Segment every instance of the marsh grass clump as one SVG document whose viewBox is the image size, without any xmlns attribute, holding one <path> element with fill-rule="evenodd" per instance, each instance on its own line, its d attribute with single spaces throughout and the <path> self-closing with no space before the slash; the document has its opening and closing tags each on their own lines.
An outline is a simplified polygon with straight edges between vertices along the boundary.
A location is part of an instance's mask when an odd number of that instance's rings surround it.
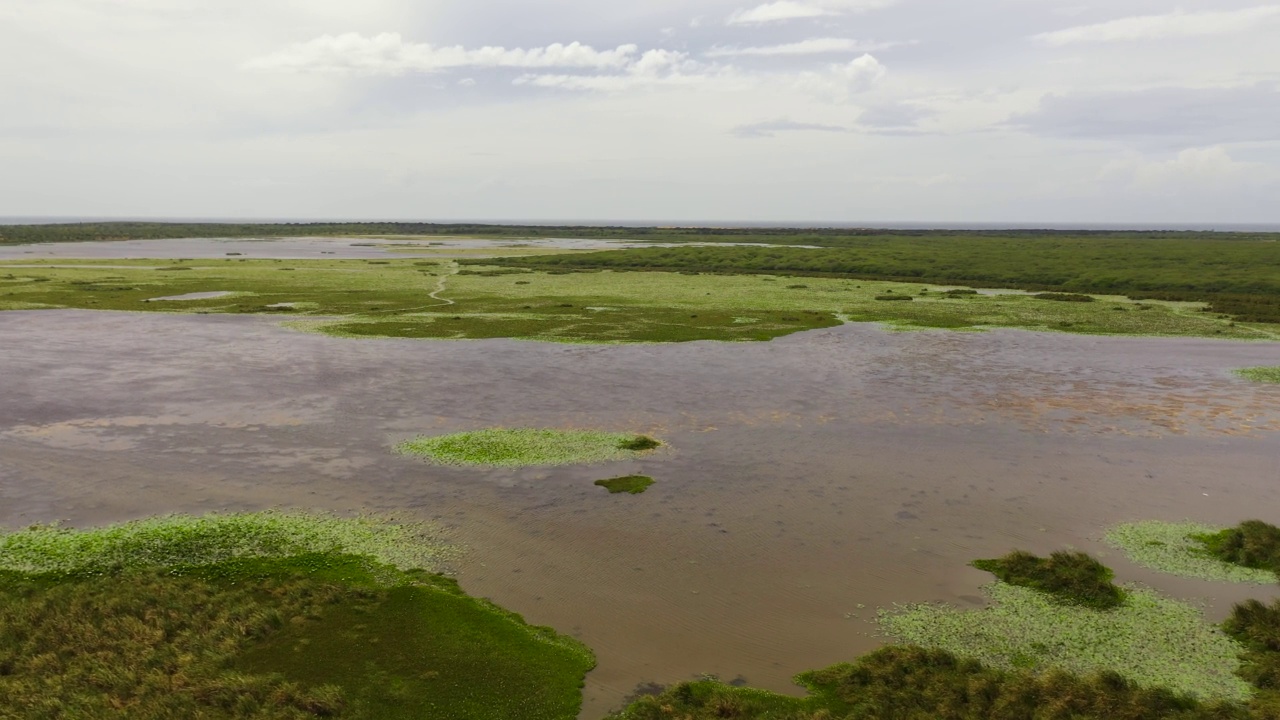
<svg viewBox="0 0 1280 720">
<path fill-rule="evenodd" d="M 954 289 L 950 289 L 942 292 L 941 295 L 948 297 L 962 297 L 978 295 L 978 291 L 976 289 L 964 288 L 958 288 Z"/>
<path fill-rule="evenodd" d="M 914 300 L 914 298 L 907 295 L 883 294 L 875 296 L 874 299 L 878 301 L 905 301 L 909 302 Z"/>
<path fill-rule="evenodd" d="M 636 458 L 661 445 L 657 440 L 629 433 L 541 429 L 506 429 L 498 428 L 439 436 L 424 436 L 399 444 L 396 449 L 401 453 L 423 457 L 440 464 L 453 465 L 499 467 L 544 466 L 596 463 Z"/>
<path fill-rule="evenodd" d="M 1070 293 L 1047 292 L 1033 295 L 1032 297 L 1036 299 L 1063 302 L 1095 302 L 1097 299 L 1089 295 Z"/>
<path fill-rule="evenodd" d="M 1233 372 L 1239 376 L 1252 381 L 1261 383 L 1280 384 L 1280 366 L 1275 367 L 1255 367 L 1239 369 Z"/>
<path fill-rule="evenodd" d="M 643 493 L 656 482 L 651 477 L 639 475 L 631 475 L 613 478 L 597 480 L 594 485 L 606 488 L 612 494 L 628 493 L 634 495 Z"/>
<path fill-rule="evenodd" d="M 1144 521 L 1119 525 L 1108 530 L 1104 539 L 1107 544 L 1121 550 L 1135 563 L 1165 573 L 1213 581 L 1265 584 L 1276 583 L 1278 574 L 1273 570 L 1248 567 L 1219 558 L 1211 553 L 1203 538 L 1222 536 L 1228 529 L 1194 522 L 1171 523 L 1159 521 Z"/>
<path fill-rule="evenodd" d="M 609 717 L 613 720 L 716 720 L 723 718 L 770 720 L 1071 720 L 1243 720 L 1251 716 L 1243 706 L 1222 702 L 1207 702 L 1161 688 L 1138 685 L 1110 671 L 1080 676 L 1062 672 L 1044 674 L 996 669 L 944 651 L 911 646 L 889 646 L 855 661 L 797 675 L 796 682 L 811 691 L 807 698 L 789 697 L 750 688 L 740 688 L 712 680 L 681 683 L 655 696 L 639 698 L 622 711 Z"/>
<path fill-rule="evenodd" d="M 972 566 L 992 573 L 1003 582 L 1043 592 L 1062 602 L 1102 610 L 1118 607 L 1124 602 L 1124 591 L 1112 582 L 1113 571 L 1083 552 L 1056 551 L 1046 559 L 1021 551 L 1015 551 L 1001 558 L 973 561 Z"/>
<path fill-rule="evenodd" d="M 1253 691 L 1236 673 L 1242 646 L 1205 620 L 1200 609 L 1141 588 L 1127 587 L 1125 604 L 1107 611 L 1064 604 L 1037 590 L 998 582 L 983 589 L 993 602 L 979 610 L 964 610 L 937 604 L 912 605 L 881 611 L 880 624 L 885 631 L 905 643 L 943 650 L 1002 670 L 1059 671 L 1081 674 L 1112 671 L 1139 685 L 1163 687 L 1202 698 L 1246 702 Z"/>
<path fill-rule="evenodd" d="M 1280 528 L 1259 520 L 1248 520 L 1233 528 L 1227 528 L 1216 533 L 1194 534 L 1190 537 L 1203 545 L 1208 554 L 1222 561 L 1248 568 L 1271 571 L 1280 575 Z"/>
<path fill-rule="evenodd" d="M 1274 703 L 1280 707 L 1280 599 L 1268 605 L 1256 600 L 1249 600 L 1233 607 L 1232 614 L 1223 624 L 1225 632 L 1243 644 L 1246 649 L 1239 674 L 1260 690 L 1267 691 Z"/>
</svg>

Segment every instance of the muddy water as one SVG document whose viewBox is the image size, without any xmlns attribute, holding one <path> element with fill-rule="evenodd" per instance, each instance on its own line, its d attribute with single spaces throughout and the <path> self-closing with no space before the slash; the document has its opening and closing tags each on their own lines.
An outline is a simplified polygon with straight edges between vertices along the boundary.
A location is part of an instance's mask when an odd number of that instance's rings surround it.
<svg viewBox="0 0 1280 720">
<path fill-rule="evenodd" d="M 275 506 L 402 511 L 443 521 L 470 550 L 455 568 L 465 589 L 588 642 L 601 661 L 586 685 L 584 718 L 598 718 L 642 682 L 668 683 L 706 672 L 786 691 L 795 672 L 846 660 L 877 646 L 873 608 L 895 602 L 942 601 L 976 607 L 986 575 L 965 565 L 1019 547 L 1040 553 L 1070 545 L 1108 556 L 1098 537 L 1111 522 L 1148 518 L 1229 523 L 1280 512 L 1280 387 L 1249 384 L 1228 374 L 1231 367 L 1280 364 L 1280 344 L 1241 344 L 1201 340 L 1099 338 L 1022 332 L 893 334 L 864 324 L 811 332 L 766 343 L 595 347 L 500 341 L 341 340 L 286 331 L 265 318 L 45 311 L 0 313 L 0 524 L 12 526 L 63 519 L 80 526 L 171 511 L 244 510 Z M 387 452 L 405 437 L 495 425 L 631 429 L 659 434 L 672 448 L 650 459 L 584 468 L 485 471 L 437 468 Z M 1272 590 L 1172 579 L 1149 573 L 1109 555 L 1122 580 L 1142 580 L 1176 596 L 1201 599 L 1216 619 L 1235 601 Z M 592 480 L 635 472 L 653 475 L 659 483 L 643 496 L 610 496 Z"/>
</svg>

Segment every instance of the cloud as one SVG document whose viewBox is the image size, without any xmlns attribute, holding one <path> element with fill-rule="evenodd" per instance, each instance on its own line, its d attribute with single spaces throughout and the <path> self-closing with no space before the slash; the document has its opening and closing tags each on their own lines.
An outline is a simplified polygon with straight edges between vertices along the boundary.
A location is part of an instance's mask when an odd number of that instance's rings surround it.
<svg viewBox="0 0 1280 720">
<path fill-rule="evenodd" d="M 1221 88 L 1160 87 L 1134 91 L 1086 92 L 1043 96 L 1036 111 L 1015 116 L 1010 121 L 1011 126 L 1042 135 L 1076 138 L 1111 139 L 1156 139 L 1188 146 L 1204 146 L 1230 142 L 1280 141 L 1280 85 L 1257 84 L 1248 86 Z"/>
<path fill-rule="evenodd" d="M 915 41 L 865 42 L 847 38 L 813 38 L 797 42 L 777 45 L 739 48 L 716 46 L 703 54 L 708 57 L 761 56 L 782 56 L 850 52 L 877 52 L 905 45 L 916 44 Z"/>
<path fill-rule="evenodd" d="M 634 63 L 638 46 L 624 45 L 612 50 L 599 51 L 576 42 L 529 49 L 486 46 L 476 49 L 467 49 L 460 46 L 436 47 L 429 44 L 405 42 L 398 33 L 384 33 L 367 37 L 358 33 L 347 33 L 339 35 L 325 35 L 246 62 L 243 67 L 250 70 L 368 75 L 399 75 L 411 72 L 431 72 L 470 67 L 618 69 Z"/>
<path fill-rule="evenodd" d="M 1176 194 L 1208 190 L 1216 192 L 1230 192 L 1234 188 L 1244 187 L 1259 190 L 1280 181 L 1280 174 L 1275 168 L 1259 163 L 1235 160 L 1222 146 L 1183 149 L 1170 159 L 1153 161 L 1134 155 L 1113 161 L 1104 166 L 1099 175 L 1099 180 L 1121 184 L 1128 189 L 1157 194 Z"/>
<path fill-rule="evenodd" d="M 1165 14 L 1128 17 L 1101 23 L 1073 27 L 1062 30 L 1036 34 L 1033 38 L 1049 45 L 1058 46 L 1081 43 L 1128 41 L 1218 35 L 1246 32 L 1255 29 L 1259 23 L 1280 16 L 1280 5 L 1269 5 L 1230 11 L 1187 12 L 1179 10 Z"/>
<path fill-rule="evenodd" d="M 844 133 L 850 131 L 846 127 L 822 124 L 797 122 L 786 119 L 779 119 L 771 121 L 767 121 L 737 126 L 729 132 L 736 137 L 753 139 L 774 137 L 778 132 L 810 131 Z"/>
<path fill-rule="evenodd" d="M 729 16 L 726 22 L 731 25 L 744 24 L 761 24 L 801 19 L 839 15 L 883 8 L 895 4 L 897 0 L 778 0 L 747 9 L 739 9 Z"/>
<path fill-rule="evenodd" d="M 614 92 L 645 86 L 666 85 L 688 85 L 702 82 L 714 76 L 727 74 L 728 70 L 722 71 L 714 67 L 704 66 L 690 60 L 686 53 L 664 50 L 648 50 L 619 73 L 591 75 L 571 74 L 527 74 L 515 79 L 514 84 L 536 87 Z"/>
<path fill-rule="evenodd" d="M 919 122 L 937 115 L 936 111 L 911 104 L 899 102 L 897 103 L 876 105 L 865 109 L 857 120 L 858 124 L 863 127 L 879 130 L 903 130 L 914 129 Z"/>
</svg>

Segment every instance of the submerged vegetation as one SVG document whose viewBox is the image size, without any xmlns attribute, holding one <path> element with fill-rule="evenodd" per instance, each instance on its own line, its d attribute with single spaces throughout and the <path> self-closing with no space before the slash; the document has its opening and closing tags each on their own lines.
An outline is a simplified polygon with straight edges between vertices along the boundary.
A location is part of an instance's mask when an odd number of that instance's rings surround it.
<svg viewBox="0 0 1280 720">
<path fill-rule="evenodd" d="M 415 567 L 422 560 L 434 565 L 441 560 L 441 544 L 414 526 L 298 514 L 262 513 L 242 516 L 170 517 L 80 532 L 57 528 L 35 528 L 1 537 L 4 568 L 0 595 L 0 717 L 403 718 L 430 717 L 557 720 L 577 714 L 582 678 L 595 662 L 585 646 L 463 593 L 454 581 Z"/>
<path fill-rule="evenodd" d="M 1246 379 L 1256 382 L 1274 384 L 1280 384 L 1280 367 L 1253 367 L 1236 370 L 1236 374 Z"/>
<path fill-rule="evenodd" d="M 1206 545 L 1205 539 L 1225 536 L 1231 530 L 1192 522 L 1172 523 L 1157 521 L 1144 521 L 1119 525 L 1108 530 L 1104 538 L 1108 544 L 1121 550 L 1135 563 L 1165 573 L 1214 581 L 1266 584 L 1277 582 L 1277 572 L 1270 569 L 1248 567 L 1214 555 Z"/>
<path fill-rule="evenodd" d="M 1124 602 L 1124 591 L 1112 582 L 1113 571 L 1083 552 L 1056 551 L 1047 558 L 1041 558 L 1026 552 L 1016 551 L 998 559 L 978 560 L 971 563 L 975 568 L 990 572 L 1003 582 L 1044 592 L 1062 602 L 1102 610 L 1118 607 Z"/>
<path fill-rule="evenodd" d="M 503 429 L 499 428 L 437 436 L 426 436 L 407 441 L 397 446 L 397 450 L 405 454 L 423 457 L 439 464 L 496 467 L 510 467 L 598 463 L 637 458 L 662 444 L 644 435 L 591 431 L 540 429 Z"/>
<path fill-rule="evenodd" d="M 639 475 L 631 475 L 613 478 L 597 480 L 594 485 L 605 488 L 612 494 L 628 493 L 633 494 L 642 494 L 655 482 L 651 477 Z"/>
</svg>

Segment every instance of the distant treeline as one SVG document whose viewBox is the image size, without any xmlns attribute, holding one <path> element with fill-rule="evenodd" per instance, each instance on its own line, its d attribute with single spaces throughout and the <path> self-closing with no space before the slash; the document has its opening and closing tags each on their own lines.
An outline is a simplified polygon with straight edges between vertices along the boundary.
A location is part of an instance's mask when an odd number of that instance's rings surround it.
<svg viewBox="0 0 1280 720">
<path fill-rule="evenodd" d="M 888 235 L 830 237 L 819 249 L 788 247 L 692 247 L 627 249 L 584 254 L 495 259 L 482 262 L 554 270 L 610 269 L 724 273 L 764 273 L 823 276 L 991 287 L 1005 287 L 1039 291 L 1128 295 L 1135 298 L 1209 302 L 1212 310 L 1243 321 L 1280 323 L 1280 245 L 1275 236 L 1192 234 L 1079 235 L 1071 234 L 978 235 L 974 234 Z"/>
<path fill-rule="evenodd" d="M 0 244 L 148 239 L 318 236 L 430 236 L 449 235 L 493 237 L 629 239 L 654 242 L 738 242 L 835 247 L 854 247 L 868 239 L 905 238 L 1054 238 L 1137 239 L 1190 238 L 1232 241 L 1280 238 L 1280 234 L 1251 233 L 1100 231 L 1020 230 L 963 230 L 751 227 L 747 228 L 584 226 L 554 225 L 509 225 L 462 223 L 356 222 L 348 223 L 179 223 L 150 222 L 93 222 L 27 225 L 0 225 Z"/>
</svg>

